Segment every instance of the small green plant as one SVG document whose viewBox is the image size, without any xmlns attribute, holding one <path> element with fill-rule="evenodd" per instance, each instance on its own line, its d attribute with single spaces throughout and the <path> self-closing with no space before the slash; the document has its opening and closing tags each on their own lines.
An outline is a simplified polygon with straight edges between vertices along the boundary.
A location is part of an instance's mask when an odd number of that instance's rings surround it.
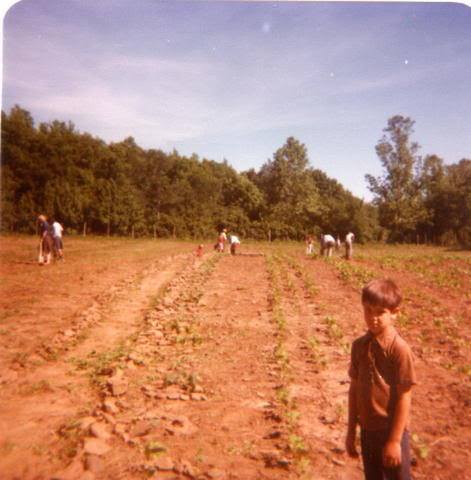
<svg viewBox="0 0 471 480">
<path fill-rule="evenodd" d="M 195 456 L 195 462 L 199 463 L 203 463 L 205 459 L 204 454 L 204 452 L 202 448 L 199 448 Z"/>
<path fill-rule="evenodd" d="M 290 401 L 290 397 L 288 389 L 286 387 L 282 387 L 278 389 L 277 388 L 276 395 L 277 399 L 280 403 L 284 405 L 288 405 Z"/>
<path fill-rule="evenodd" d="M 338 342 L 343 338 L 343 333 L 340 326 L 339 326 L 334 318 L 330 316 L 326 316 L 328 317 L 325 317 L 324 321 L 327 326 L 327 333 L 328 335 L 333 341 Z"/>
<path fill-rule="evenodd" d="M 302 456 L 301 458 L 297 459 L 296 464 L 298 472 L 302 477 L 301 478 L 307 479 L 313 477 L 304 477 L 310 472 L 311 468 L 311 463 L 310 459 L 306 456 Z"/>
<path fill-rule="evenodd" d="M 79 449 L 79 445 L 82 439 L 83 433 L 80 429 L 79 421 L 73 419 L 68 422 L 63 424 L 58 428 L 57 433 L 62 439 L 61 446 L 59 453 L 59 457 L 65 460 L 73 458 L 77 453 Z"/>
<path fill-rule="evenodd" d="M 145 455 L 148 460 L 152 460 L 159 457 L 167 451 L 167 447 L 161 443 L 157 441 L 150 441 L 145 445 L 144 450 Z"/>
<path fill-rule="evenodd" d="M 288 423 L 290 427 L 294 428 L 297 424 L 299 420 L 300 416 L 300 412 L 296 410 L 288 410 L 286 413 L 286 418 Z"/>
<path fill-rule="evenodd" d="M 42 380 L 31 384 L 27 384 L 23 385 L 20 389 L 20 393 L 25 396 L 34 395 L 36 394 L 52 392 L 53 390 L 48 380 Z"/>
<path fill-rule="evenodd" d="M 277 361 L 282 367 L 282 368 L 286 368 L 289 364 L 289 356 L 283 344 L 279 343 L 276 348 L 275 351 L 275 358 Z"/>
<path fill-rule="evenodd" d="M 308 344 L 310 351 L 310 355 L 315 364 L 319 366 L 325 367 L 327 363 L 324 355 L 322 351 L 322 348 L 319 341 L 314 337 L 310 336 L 308 340 Z"/>
<path fill-rule="evenodd" d="M 291 434 L 288 439 L 288 445 L 291 452 L 295 455 L 302 455 L 308 452 L 308 448 L 306 447 L 304 439 L 300 436 L 295 434 Z"/>
<path fill-rule="evenodd" d="M 414 450 L 419 457 L 420 459 L 424 460 L 428 457 L 429 453 L 430 450 L 428 445 L 418 434 L 414 433 L 411 437 L 412 441 L 412 445 Z"/>
<path fill-rule="evenodd" d="M 398 326 L 404 328 L 408 326 L 410 322 L 410 319 L 408 315 L 402 311 L 400 311 L 396 318 L 396 322 Z"/>
</svg>

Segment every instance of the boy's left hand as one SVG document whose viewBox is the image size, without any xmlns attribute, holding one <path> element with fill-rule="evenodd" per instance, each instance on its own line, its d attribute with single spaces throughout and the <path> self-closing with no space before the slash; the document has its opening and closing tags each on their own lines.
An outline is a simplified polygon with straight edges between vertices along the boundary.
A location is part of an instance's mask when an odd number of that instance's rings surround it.
<svg viewBox="0 0 471 480">
<path fill-rule="evenodd" d="M 383 451 L 383 465 L 388 468 L 393 468 L 399 466 L 401 463 L 401 447 L 400 442 L 394 441 L 388 441 L 385 445 Z"/>
</svg>

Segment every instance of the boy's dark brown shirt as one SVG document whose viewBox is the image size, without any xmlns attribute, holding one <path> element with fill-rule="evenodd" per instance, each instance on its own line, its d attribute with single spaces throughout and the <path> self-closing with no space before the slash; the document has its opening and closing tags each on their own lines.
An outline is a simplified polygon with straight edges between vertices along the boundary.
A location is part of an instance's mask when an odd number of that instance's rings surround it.
<svg viewBox="0 0 471 480">
<path fill-rule="evenodd" d="M 392 326 L 376 338 L 370 331 L 353 341 L 349 376 L 357 381 L 356 398 L 360 426 L 366 430 L 373 430 L 388 429 L 392 421 L 397 401 L 397 386 L 410 387 L 416 383 L 416 378 L 411 350 L 409 346 L 399 335 Z"/>
</svg>

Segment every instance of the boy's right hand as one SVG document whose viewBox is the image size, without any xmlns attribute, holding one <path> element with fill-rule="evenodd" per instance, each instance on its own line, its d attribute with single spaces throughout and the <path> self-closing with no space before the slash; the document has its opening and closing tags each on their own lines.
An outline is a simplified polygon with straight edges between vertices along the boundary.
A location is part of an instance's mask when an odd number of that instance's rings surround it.
<svg viewBox="0 0 471 480">
<path fill-rule="evenodd" d="M 355 433 L 350 433 L 350 431 L 347 435 L 345 445 L 346 451 L 349 456 L 353 458 L 358 458 L 358 452 L 356 446 L 356 437 Z"/>
</svg>

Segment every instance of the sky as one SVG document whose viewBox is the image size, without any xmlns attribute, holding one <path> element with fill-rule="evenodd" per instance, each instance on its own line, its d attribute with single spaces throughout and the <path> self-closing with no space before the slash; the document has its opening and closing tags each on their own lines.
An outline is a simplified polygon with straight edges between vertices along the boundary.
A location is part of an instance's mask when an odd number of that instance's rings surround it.
<svg viewBox="0 0 471 480">
<path fill-rule="evenodd" d="M 155 148 L 220 161 L 226 159 L 236 170 L 259 169 L 291 135 L 306 145 L 311 166 L 323 170 L 357 196 L 371 200 L 364 174 L 381 175 L 382 171 L 375 149 L 390 116 L 402 115 L 415 120 L 413 139 L 421 145 L 420 155 L 437 154 L 448 164 L 471 157 L 471 6 L 454 3 L 279 2 L 120 0 L 22 0 L 10 8 L 3 18 L 2 110 L 7 112 L 16 104 L 29 111 L 36 122 L 72 121 L 78 131 L 90 133 L 108 142 L 118 142 L 131 135 L 143 149 Z"/>
</svg>

